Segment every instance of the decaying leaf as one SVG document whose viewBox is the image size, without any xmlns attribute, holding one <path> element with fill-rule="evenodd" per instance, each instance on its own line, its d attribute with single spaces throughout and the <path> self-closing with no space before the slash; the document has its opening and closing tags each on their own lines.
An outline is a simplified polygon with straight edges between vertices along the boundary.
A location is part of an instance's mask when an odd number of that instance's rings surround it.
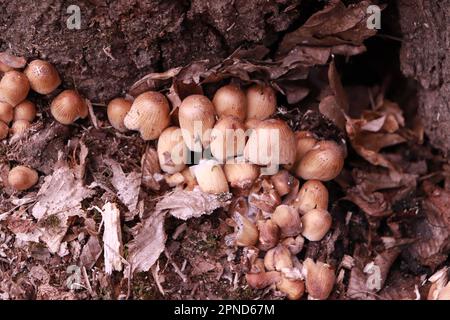
<svg viewBox="0 0 450 320">
<path fill-rule="evenodd" d="M 129 93 L 134 96 L 136 96 L 146 91 L 151 90 L 158 90 L 167 80 L 171 79 L 175 76 L 183 69 L 179 67 L 177 68 L 170 69 L 165 72 L 161 73 L 151 73 L 145 76 L 131 86 Z"/>
<path fill-rule="evenodd" d="M 156 191 L 160 190 L 160 186 L 159 182 L 164 177 L 162 176 L 157 153 L 155 149 L 149 146 L 147 146 L 144 154 L 141 161 L 142 181 L 142 185 Z"/>
<path fill-rule="evenodd" d="M 6 221 L 8 229 L 16 235 L 17 239 L 26 242 L 39 242 L 39 239 L 42 234 L 41 230 L 39 229 L 37 225 L 30 217 L 23 215 L 21 211 L 17 211 L 9 216 Z"/>
<path fill-rule="evenodd" d="M 119 163 L 111 159 L 108 159 L 104 161 L 111 169 L 113 173 L 113 177 L 111 178 L 111 182 L 114 187 L 117 191 L 117 196 L 128 209 L 132 212 L 136 211 L 137 206 L 139 198 L 139 194 L 141 183 L 141 173 L 136 172 L 134 171 L 126 175 L 123 171 Z"/>
<path fill-rule="evenodd" d="M 304 45 L 330 47 L 339 46 L 338 52 L 342 52 L 344 48 L 347 54 L 355 52 L 352 47 L 357 47 L 356 53 L 361 51 L 360 47 L 363 46 L 363 41 L 367 38 L 375 34 L 376 30 L 367 28 L 367 17 L 368 19 L 367 7 L 372 4 L 371 1 L 362 1 L 356 4 L 346 7 L 340 0 L 334 0 L 322 10 L 311 16 L 301 27 L 294 31 L 285 35 L 279 47 L 278 52 L 279 55 L 285 54 L 300 44 Z"/>
<path fill-rule="evenodd" d="M 93 267 L 100 256 L 102 252 L 102 246 L 101 246 L 97 236 L 90 236 L 88 241 L 87 242 L 83 247 L 80 257 L 81 264 L 88 269 L 90 269 Z"/>
<path fill-rule="evenodd" d="M 93 193 L 93 191 L 85 187 L 82 180 L 76 178 L 75 171 L 68 166 L 67 162 L 60 159 L 52 175 L 46 177 L 37 195 L 37 201 L 32 210 L 32 214 L 38 221 L 38 225 L 42 233 L 41 240 L 45 242 L 52 253 L 58 252 L 62 240 L 67 231 L 69 218 L 75 216 L 85 216 L 85 213 L 81 206 L 81 201 L 86 198 L 90 197 Z M 80 159 L 80 163 L 85 161 Z"/>
<path fill-rule="evenodd" d="M 231 198 L 231 194 L 227 193 L 217 195 L 206 193 L 196 190 L 192 191 L 176 190 L 163 198 L 157 205 L 158 210 L 168 210 L 171 215 L 179 219 L 186 220 L 192 218 L 197 218 L 203 215 L 212 213 L 217 208 L 226 206 Z"/>
<path fill-rule="evenodd" d="M 151 268 L 164 250 L 167 235 L 165 234 L 164 227 L 165 212 L 155 210 L 140 226 L 139 224 L 137 234 L 134 238 L 128 245 L 128 255 L 127 260 L 129 264 L 124 273 L 127 276 L 132 276 L 133 272 L 147 271 Z"/>
<path fill-rule="evenodd" d="M 121 228 L 120 211 L 114 203 L 107 202 L 102 209 L 102 216 L 104 224 L 103 242 L 104 248 L 105 270 L 106 274 L 110 274 L 114 271 L 122 271 L 122 260 L 123 250 Z"/>
<path fill-rule="evenodd" d="M 339 106 L 335 96 L 331 95 L 324 98 L 320 101 L 319 107 L 319 111 L 326 117 L 332 121 L 338 127 L 342 130 L 345 130 L 346 119 L 342 109 Z"/>
<path fill-rule="evenodd" d="M 370 217 L 384 217 L 392 214 L 392 204 L 402 199 L 416 187 L 418 176 L 414 174 L 402 173 L 379 168 L 365 171 L 354 169 L 352 175 L 356 185 L 346 190 L 347 194 L 344 199 L 351 201 L 359 207 Z"/>
<path fill-rule="evenodd" d="M 352 299 L 373 299 L 377 296 L 374 294 L 378 292 L 383 288 L 391 267 L 402 250 L 398 247 L 394 247 L 386 250 L 378 254 L 371 260 L 360 246 L 356 248 L 354 256 L 353 256 L 355 263 L 351 271 L 347 292 L 347 296 Z"/>
<path fill-rule="evenodd" d="M 385 155 L 380 152 L 383 148 L 392 146 L 406 142 L 405 138 L 396 132 L 405 125 L 401 109 L 395 103 L 385 100 L 382 104 L 373 111 L 365 111 L 360 119 L 352 119 L 347 116 L 346 127 L 346 131 L 349 139 L 353 147 L 357 153 L 373 165 L 386 167 L 392 170 L 399 170 Z"/>
<path fill-rule="evenodd" d="M 231 194 L 223 194 L 215 195 L 204 193 L 200 191 L 183 191 L 177 190 L 173 192 L 166 194 L 163 199 L 158 202 L 153 212 L 142 224 L 138 226 L 136 236 L 128 245 L 128 255 L 127 260 L 129 264 L 124 274 L 129 275 L 137 271 L 148 271 L 153 265 L 164 250 L 167 236 L 164 230 L 164 221 L 167 213 L 184 220 L 194 217 L 199 217 L 202 215 L 211 213 L 216 209 L 228 205 Z"/>
<path fill-rule="evenodd" d="M 440 264 L 446 260 L 450 251 L 450 192 L 437 186 L 432 185 L 430 182 L 426 181 L 424 187 L 427 196 L 422 203 L 423 212 L 425 216 L 424 219 L 418 220 L 414 227 L 414 234 L 419 236 L 418 241 L 411 245 L 408 250 L 421 264 L 429 267 L 433 270 L 437 268 Z"/>
</svg>

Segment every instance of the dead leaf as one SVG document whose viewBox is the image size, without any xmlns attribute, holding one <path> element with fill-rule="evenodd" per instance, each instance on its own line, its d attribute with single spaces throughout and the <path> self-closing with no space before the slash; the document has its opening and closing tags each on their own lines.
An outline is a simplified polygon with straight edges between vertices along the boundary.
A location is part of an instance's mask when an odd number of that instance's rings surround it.
<svg viewBox="0 0 450 320">
<path fill-rule="evenodd" d="M 88 241 L 87 242 L 83 247 L 80 257 L 80 261 L 82 266 L 86 267 L 87 269 L 91 269 L 95 264 L 100 256 L 102 252 L 102 246 L 101 246 L 97 236 L 90 236 Z"/>
<path fill-rule="evenodd" d="M 154 148 L 147 145 L 146 150 L 143 156 L 141 161 L 142 181 L 142 185 L 156 191 L 160 190 L 160 186 L 159 182 L 162 178 L 161 171 L 158 158 L 158 154 Z"/>
<path fill-rule="evenodd" d="M 324 98 L 320 101 L 319 107 L 319 111 L 326 117 L 332 121 L 336 126 L 342 130 L 345 130 L 346 119 L 344 114 L 342 110 L 339 106 L 335 96 L 331 95 Z"/>
<path fill-rule="evenodd" d="M 199 217 L 205 214 L 210 214 L 216 209 L 228 205 L 231 197 L 230 193 L 215 195 L 204 193 L 200 191 L 185 191 L 177 190 L 167 194 L 158 202 L 152 214 L 140 225 L 136 229 L 136 235 L 132 241 L 128 244 L 128 255 L 127 259 L 129 264 L 126 269 L 125 274 L 132 274 L 137 271 L 148 271 L 157 260 L 165 248 L 165 243 L 167 236 L 164 230 L 164 221 L 167 213 L 184 220 L 194 217 Z"/>
<path fill-rule="evenodd" d="M 168 210 L 171 215 L 179 219 L 184 220 L 192 218 L 197 218 L 203 215 L 212 213 L 216 208 L 223 207 L 230 203 L 231 198 L 231 194 L 227 193 L 216 195 L 202 192 L 198 190 L 191 191 L 175 190 L 175 191 L 165 196 L 157 205 L 158 210 Z"/>
<path fill-rule="evenodd" d="M 434 270 L 442 263 L 446 260 L 450 251 L 450 191 L 441 188 L 433 185 L 429 181 L 424 181 L 424 188 L 427 196 L 422 202 L 423 212 L 425 216 L 424 219 L 419 219 L 413 226 L 414 233 L 419 237 L 418 241 L 411 245 L 408 250 L 410 254 L 418 260 L 420 264 L 427 266 Z"/>
<path fill-rule="evenodd" d="M 195 259 L 195 260 L 191 262 L 191 264 L 193 267 L 193 269 L 191 273 L 191 276 L 197 276 L 202 274 L 207 273 L 215 269 L 216 267 L 217 266 L 213 263 L 206 261 L 208 260 L 202 259 Z"/>
<path fill-rule="evenodd" d="M 165 248 L 165 242 L 167 237 L 164 230 L 164 226 L 165 212 L 156 210 L 137 228 L 137 234 L 134 238 L 128 245 L 128 255 L 127 260 L 128 264 L 124 273 L 127 277 L 132 275 L 134 272 L 147 271 L 151 268 Z"/>
<path fill-rule="evenodd" d="M 372 4 L 371 1 L 362 1 L 356 4 L 346 7 L 341 1 L 333 1 L 322 10 L 313 15 L 298 29 L 284 36 L 276 54 L 282 55 L 287 53 L 298 45 L 319 46 L 329 47 L 346 45 L 349 46 L 354 46 L 358 48 L 355 52 L 360 52 L 363 45 L 363 41 L 376 33 L 376 30 L 372 30 L 367 27 L 366 21 L 368 17 L 367 7 Z M 344 50 L 348 53 L 353 53 L 348 47 Z M 342 50 L 343 46 L 338 48 Z"/>
<path fill-rule="evenodd" d="M 111 182 L 114 187 L 117 191 L 117 196 L 121 201 L 132 213 L 136 211 L 139 198 L 139 194 L 142 174 L 134 171 L 126 175 L 123 171 L 119 163 L 111 159 L 106 159 L 105 162 L 111 169 L 113 173 L 113 177 L 111 178 Z"/>
<path fill-rule="evenodd" d="M 346 92 L 345 91 L 341 82 L 340 77 L 336 68 L 334 60 L 330 63 L 328 71 L 328 78 L 331 89 L 336 99 L 337 104 L 341 110 L 345 113 L 348 113 L 349 109 L 349 104 Z"/>
<path fill-rule="evenodd" d="M 159 90 L 164 83 L 167 83 L 167 80 L 171 79 L 175 76 L 182 70 L 181 66 L 176 68 L 170 69 L 162 73 L 151 73 L 145 76 L 133 84 L 129 90 L 129 94 L 136 97 L 138 95 L 146 91 L 153 90 Z"/>
<path fill-rule="evenodd" d="M 347 296 L 352 299 L 373 299 L 378 296 L 375 294 L 383 288 L 389 273 L 391 267 L 402 250 L 398 247 L 394 247 L 386 250 L 376 255 L 372 260 L 365 249 L 358 245 L 353 256 L 355 263 L 351 271 L 347 292 Z"/>
<path fill-rule="evenodd" d="M 42 233 L 41 240 L 45 242 L 52 253 L 57 253 L 62 240 L 67 231 L 69 218 L 75 216 L 84 216 L 85 213 L 81 206 L 82 200 L 91 196 L 94 193 L 83 185 L 83 181 L 76 178 L 74 170 L 69 167 L 66 161 L 60 160 L 57 164 L 52 175 L 45 177 L 44 181 L 37 195 L 37 201 L 32 210 L 32 214 L 38 221 L 38 225 Z"/>
<path fill-rule="evenodd" d="M 389 280 L 385 287 L 378 293 L 379 299 L 392 300 L 420 300 L 420 295 L 418 289 L 421 285 L 422 279 L 421 281 L 420 277 L 406 276 L 403 272 L 395 271 L 389 276 Z"/>
<path fill-rule="evenodd" d="M 402 199 L 416 188 L 418 175 L 403 173 L 399 173 L 395 171 L 390 171 L 381 168 L 363 171 L 355 169 L 351 172 L 356 185 L 346 190 L 347 196 L 344 198 L 354 203 L 370 217 L 384 217 L 393 214 L 392 204 Z"/>
</svg>

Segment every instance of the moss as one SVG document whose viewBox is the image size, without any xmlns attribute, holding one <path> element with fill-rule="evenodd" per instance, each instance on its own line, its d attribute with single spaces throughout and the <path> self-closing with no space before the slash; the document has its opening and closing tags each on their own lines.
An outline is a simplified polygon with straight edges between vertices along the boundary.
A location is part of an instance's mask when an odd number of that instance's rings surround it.
<svg viewBox="0 0 450 320">
<path fill-rule="evenodd" d="M 206 240 L 201 241 L 199 244 L 199 248 L 201 251 L 205 251 L 214 250 L 218 249 L 219 245 L 218 236 L 213 234 L 208 234 L 206 238 Z"/>
<path fill-rule="evenodd" d="M 60 226 L 61 222 L 60 218 L 55 214 L 51 214 L 53 215 L 48 216 L 42 223 L 43 226 L 49 228 L 56 228 Z"/>
</svg>

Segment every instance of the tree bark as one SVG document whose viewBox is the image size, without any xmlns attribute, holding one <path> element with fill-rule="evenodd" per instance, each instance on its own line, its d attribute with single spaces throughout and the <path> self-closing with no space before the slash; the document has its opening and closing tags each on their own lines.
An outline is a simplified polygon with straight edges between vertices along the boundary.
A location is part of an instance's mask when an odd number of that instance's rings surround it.
<svg viewBox="0 0 450 320">
<path fill-rule="evenodd" d="M 420 85 L 418 92 L 419 104 L 419 112 L 429 138 L 433 146 L 441 149 L 445 152 L 450 153 L 450 27 L 450 0 L 435 1 L 431 0 L 399 0 L 398 7 L 401 29 L 403 36 L 403 42 L 400 55 L 401 67 L 404 74 L 417 80 Z"/>
<path fill-rule="evenodd" d="M 276 1 L 256 0 L 169 0 L 110 0 L 106 1 L 94 0 L 63 1 L 59 0 L 32 1 L 24 0 L 0 0 L 0 51 L 11 49 L 13 53 L 30 58 L 40 57 L 54 62 L 64 78 L 66 85 L 75 86 L 89 98 L 96 102 L 103 102 L 124 93 L 130 85 L 147 73 L 187 64 L 193 60 L 208 59 L 213 63 L 218 62 L 235 50 L 238 46 L 258 43 L 269 45 L 277 41 L 279 32 L 287 29 L 299 15 L 298 6 L 301 0 L 280 0 Z M 71 15 L 66 9 L 71 5 L 80 6 L 81 20 L 81 30 L 68 30 L 67 21 Z"/>
</svg>

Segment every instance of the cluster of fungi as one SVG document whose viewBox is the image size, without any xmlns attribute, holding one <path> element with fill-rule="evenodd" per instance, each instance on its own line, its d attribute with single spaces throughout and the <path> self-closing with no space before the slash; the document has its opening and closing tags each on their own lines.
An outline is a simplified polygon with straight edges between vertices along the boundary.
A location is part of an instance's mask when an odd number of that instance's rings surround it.
<svg viewBox="0 0 450 320">
<path fill-rule="evenodd" d="M 307 291 L 309 299 L 326 299 L 332 290 L 335 280 L 335 273 L 329 265 L 309 259 L 300 262 L 297 256 L 303 249 L 305 241 L 320 241 L 332 227 L 332 217 L 328 211 L 329 201 L 328 191 L 323 182 L 333 180 L 343 169 L 346 147 L 331 140 L 318 140 L 314 133 L 305 131 L 294 132 L 284 120 L 274 118 L 277 108 L 276 92 L 268 85 L 254 84 L 244 87 L 231 83 L 218 88 L 211 101 L 207 96 L 195 94 L 186 97 L 176 109 L 177 113 L 171 112 L 169 101 L 163 94 L 153 91 L 144 92 L 134 99 L 116 98 L 107 105 L 107 114 L 110 124 L 121 133 L 131 129 L 139 132 L 143 140 L 158 140 L 156 149 L 160 167 L 171 186 L 188 190 L 198 189 L 206 193 L 218 194 L 230 192 L 234 195 L 228 209 L 229 215 L 228 224 L 236 230 L 225 238 L 228 245 L 246 247 L 253 250 L 250 269 L 246 276 L 247 283 L 252 287 L 260 289 L 273 284 L 290 299 L 300 299 Z M 0 83 L 0 138 L 5 139 L 10 132 L 14 135 L 21 135 L 30 125 L 36 114 L 36 106 L 26 99 L 30 89 L 40 94 L 46 95 L 52 92 L 62 83 L 56 68 L 46 61 L 34 60 L 22 72 L 15 70 L 5 70 Z M 53 99 L 50 108 L 52 116 L 60 123 L 67 125 L 88 115 L 87 101 L 76 90 L 64 90 Z M 24 166 L 15 166 L 9 173 L 8 182 L 11 187 L 19 191 L 29 189 L 38 182 L 38 174 L 34 169 Z M 266 159 L 258 157 L 262 148 L 269 156 L 276 152 L 280 167 L 274 174 L 264 174 L 261 169 L 269 164 Z M 174 155 L 184 160 L 193 152 L 201 152 L 207 149 L 209 156 L 192 165 L 185 161 L 174 161 Z M 278 134 L 276 140 L 266 135 L 267 130 L 275 130 Z M 196 129 L 197 123 L 201 124 L 200 135 Z M 11 130 L 7 125 L 12 121 Z"/>
</svg>

